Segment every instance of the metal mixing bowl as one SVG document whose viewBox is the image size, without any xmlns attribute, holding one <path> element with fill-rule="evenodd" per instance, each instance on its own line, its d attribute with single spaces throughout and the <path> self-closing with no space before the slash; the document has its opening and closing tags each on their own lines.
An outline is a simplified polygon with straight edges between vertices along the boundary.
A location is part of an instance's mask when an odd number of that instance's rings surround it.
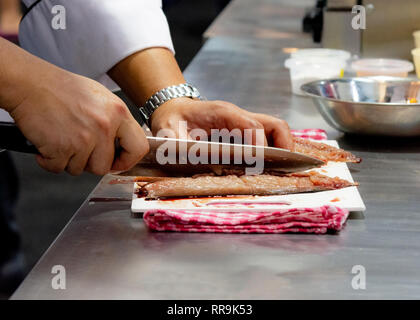
<svg viewBox="0 0 420 320">
<path fill-rule="evenodd" d="M 359 78 L 342 78 L 316 81 L 304 84 L 301 88 L 308 96 L 312 97 L 319 111 L 328 124 L 337 129 L 344 132 L 374 135 L 401 136 L 420 136 L 420 81 L 407 78 L 385 77 L 361 77 Z"/>
</svg>

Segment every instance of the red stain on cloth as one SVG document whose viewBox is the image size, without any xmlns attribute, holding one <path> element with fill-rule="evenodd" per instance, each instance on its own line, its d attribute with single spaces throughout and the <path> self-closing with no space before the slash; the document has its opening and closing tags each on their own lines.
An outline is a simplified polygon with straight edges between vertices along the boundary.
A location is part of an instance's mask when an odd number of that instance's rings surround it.
<svg viewBox="0 0 420 320">
<path fill-rule="evenodd" d="M 327 135 L 325 130 L 321 129 L 303 129 L 299 130 L 291 130 L 292 135 L 299 138 L 306 138 L 316 140 L 327 140 Z"/>
<path fill-rule="evenodd" d="M 146 212 L 143 218 L 145 223 L 151 230 L 158 231 L 189 232 L 224 233 L 305 233 L 325 234 L 328 231 L 337 231 L 341 230 L 349 214 L 348 210 L 333 206 L 323 206 L 315 208 L 295 208 L 283 209 L 273 212 L 244 212 L 240 213 L 226 212 L 200 212 L 177 210 L 151 210 Z"/>
</svg>

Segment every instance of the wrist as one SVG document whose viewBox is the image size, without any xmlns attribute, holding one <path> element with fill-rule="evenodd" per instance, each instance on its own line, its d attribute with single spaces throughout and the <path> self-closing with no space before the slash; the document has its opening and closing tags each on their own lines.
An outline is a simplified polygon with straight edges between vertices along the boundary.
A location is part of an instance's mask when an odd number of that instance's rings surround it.
<svg viewBox="0 0 420 320">
<path fill-rule="evenodd" d="M 16 79 L 11 82 L 7 94 L 3 96 L 6 100 L 5 107 L 6 111 L 13 115 L 20 105 L 22 105 L 25 100 L 32 99 L 37 95 L 46 95 L 53 90 L 52 85 L 58 81 L 59 75 L 47 68 L 43 68 L 42 71 L 35 68 L 28 72 L 35 76 L 23 76 Z M 42 106 L 32 105 L 31 108 L 35 109 Z"/>
<path fill-rule="evenodd" d="M 140 111 L 143 119 L 148 126 L 151 127 L 151 118 L 157 109 L 171 101 L 181 98 L 193 99 L 195 98 L 201 100 L 201 96 L 199 92 L 196 88 L 191 85 L 187 83 L 182 83 L 182 84 L 170 86 L 162 89 L 157 92 L 150 97 L 143 106 L 140 107 Z"/>
</svg>

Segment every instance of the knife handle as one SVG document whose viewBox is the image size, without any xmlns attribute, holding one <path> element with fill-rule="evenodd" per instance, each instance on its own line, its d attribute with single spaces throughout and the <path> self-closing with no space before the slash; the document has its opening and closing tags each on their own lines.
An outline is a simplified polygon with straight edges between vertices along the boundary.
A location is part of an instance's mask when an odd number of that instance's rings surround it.
<svg viewBox="0 0 420 320">
<path fill-rule="evenodd" d="M 14 151 L 35 154 L 40 154 L 36 148 L 32 143 L 27 140 L 20 130 L 14 123 L 6 122 L 0 122 L 0 149 L 4 149 Z"/>
</svg>

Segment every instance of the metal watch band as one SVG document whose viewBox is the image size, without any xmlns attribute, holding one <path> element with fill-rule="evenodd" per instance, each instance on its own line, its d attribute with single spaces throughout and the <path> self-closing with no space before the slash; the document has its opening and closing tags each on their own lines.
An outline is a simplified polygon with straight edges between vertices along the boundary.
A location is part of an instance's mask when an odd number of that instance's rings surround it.
<svg viewBox="0 0 420 320">
<path fill-rule="evenodd" d="M 183 83 L 185 84 L 176 85 L 165 88 L 159 91 L 153 95 L 151 97 L 143 106 L 139 108 L 142 117 L 145 123 L 150 127 L 150 119 L 154 111 L 160 106 L 164 103 L 172 99 L 182 97 L 197 98 L 202 100 L 201 96 L 197 88 L 187 83 Z"/>
</svg>

